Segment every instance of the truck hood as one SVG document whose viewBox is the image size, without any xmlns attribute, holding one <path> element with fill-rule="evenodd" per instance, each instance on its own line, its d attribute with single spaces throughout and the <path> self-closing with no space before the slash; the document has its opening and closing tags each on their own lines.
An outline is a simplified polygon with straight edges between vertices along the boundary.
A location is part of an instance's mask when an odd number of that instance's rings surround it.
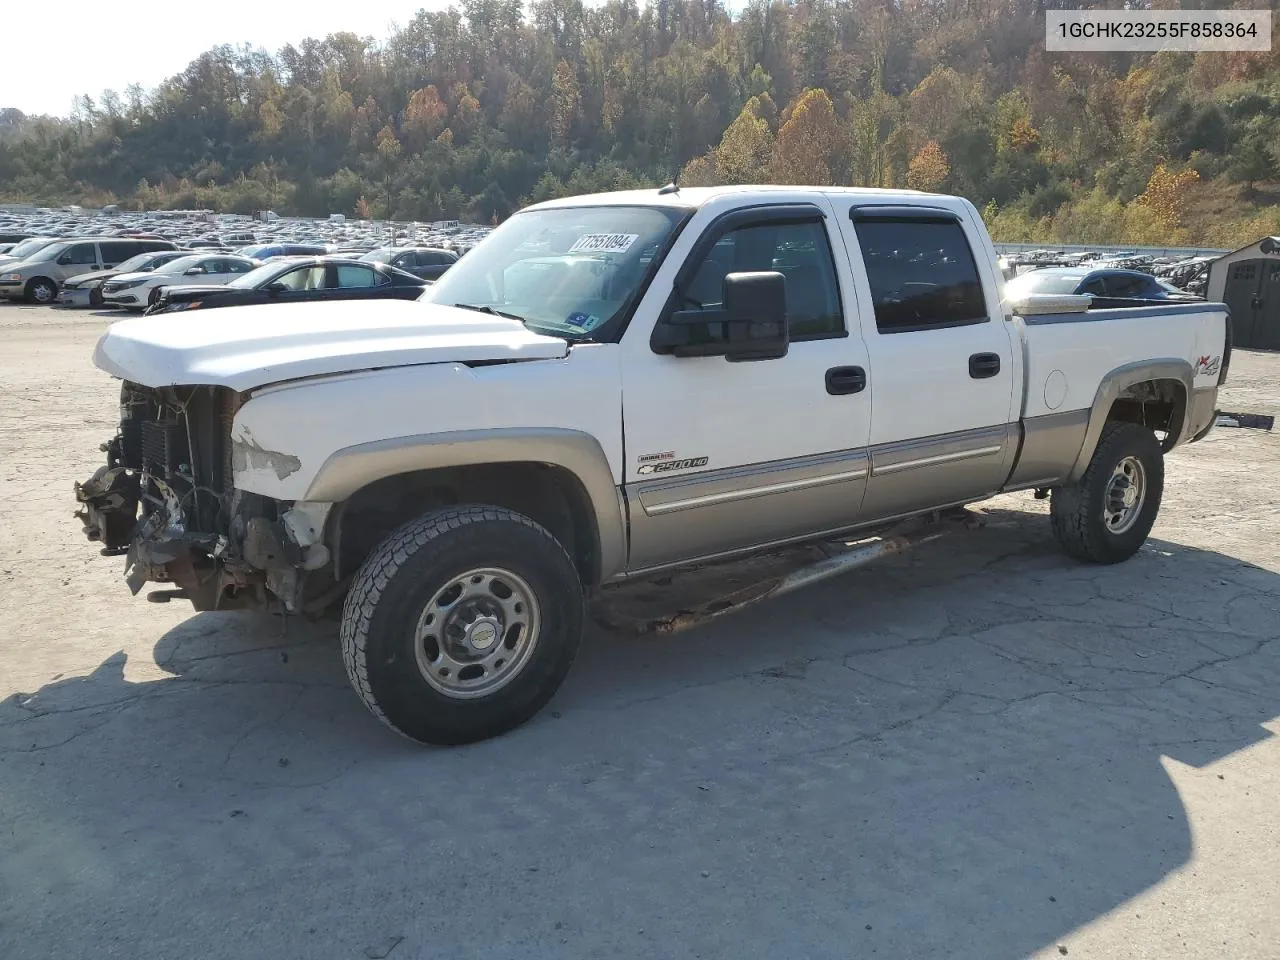
<svg viewBox="0 0 1280 960">
<path fill-rule="evenodd" d="M 228 307 L 204 314 L 157 314 L 117 322 L 98 340 L 93 363 L 109 374 L 144 386 L 199 385 L 223 386 L 242 392 L 273 383 L 363 370 L 444 362 L 507 361 L 564 357 L 568 351 L 567 341 L 533 333 L 517 320 L 446 306 L 414 301 L 387 300 L 276 304 Z"/>
</svg>

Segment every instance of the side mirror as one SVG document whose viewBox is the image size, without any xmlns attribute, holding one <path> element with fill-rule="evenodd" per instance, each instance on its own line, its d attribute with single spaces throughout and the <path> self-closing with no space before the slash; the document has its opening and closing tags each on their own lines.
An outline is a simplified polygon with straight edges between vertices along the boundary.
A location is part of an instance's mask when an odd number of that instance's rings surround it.
<svg viewBox="0 0 1280 960">
<path fill-rule="evenodd" d="M 266 286 L 266 291 L 273 295 L 276 295 L 287 291 L 288 287 L 283 283 L 279 281 L 274 281 Z"/>
<path fill-rule="evenodd" d="M 657 352 L 679 357 L 706 356 L 724 356 L 732 362 L 774 359 L 784 357 L 789 350 L 789 332 L 786 315 L 785 276 L 777 272 L 730 273 L 723 280 L 721 308 L 674 311 L 661 319 L 655 328 L 651 340 L 651 347 Z"/>
<path fill-rule="evenodd" d="M 726 318 L 727 360 L 742 361 L 777 359 L 787 355 L 789 347 L 789 331 L 786 312 L 785 276 L 778 272 L 754 272 L 728 274 L 723 281 L 723 299 Z"/>
<path fill-rule="evenodd" d="M 189 276 L 202 275 L 206 272 L 202 267 L 196 266 L 185 271 L 185 275 Z"/>
<path fill-rule="evenodd" d="M 72 262 L 71 258 L 69 254 L 65 254 L 58 258 L 57 263 L 60 265 L 70 265 Z"/>
</svg>

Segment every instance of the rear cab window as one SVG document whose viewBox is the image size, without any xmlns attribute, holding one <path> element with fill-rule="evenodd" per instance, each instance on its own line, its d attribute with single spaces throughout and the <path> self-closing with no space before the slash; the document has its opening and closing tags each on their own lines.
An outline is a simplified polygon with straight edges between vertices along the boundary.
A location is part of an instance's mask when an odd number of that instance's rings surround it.
<svg viewBox="0 0 1280 960">
<path fill-rule="evenodd" d="M 876 332 L 880 334 L 896 334 L 949 328 L 989 322 L 990 316 L 975 255 L 958 215 L 946 210 L 918 207 L 853 207 L 850 216 L 864 266 L 874 314 Z"/>
</svg>

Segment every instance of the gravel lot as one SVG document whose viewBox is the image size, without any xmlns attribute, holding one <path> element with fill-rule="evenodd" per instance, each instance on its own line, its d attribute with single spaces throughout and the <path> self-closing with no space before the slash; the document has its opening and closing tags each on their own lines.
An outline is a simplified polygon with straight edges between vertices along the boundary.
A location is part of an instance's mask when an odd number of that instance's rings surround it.
<svg viewBox="0 0 1280 960">
<path fill-rule="evenodd" d="M 129 597 L 119 558 L 100 558 L 72 518 L 71 482 L 90 474 L 116 421 L 116 385 L 88 361 L 106 318 L 39 308 L 0 307 L 0 958 L 454 958 L 603 957 L 848 958 L 1182 957 L 1275 960 L 1280 937 L 1280 580 L 1280 434 L 1224 428 L 1170 458 L 1164 513 L 1147 550 L 1119 568 L 1082 568 L 1061 557 L 1048 534 L 1044 504 L 1020 494 L 984 504 L 988 527 L 673 638 L 636 638 L 595 630 L 560 697 L 529 726 L 496 741 L 454 750 L 416 749 L 374 722 L 346 686 L 333 628 L 157 605 Z M 1223 409 L 1280 415 L 1280 355 L 1237 353 Z"/>
</svg>

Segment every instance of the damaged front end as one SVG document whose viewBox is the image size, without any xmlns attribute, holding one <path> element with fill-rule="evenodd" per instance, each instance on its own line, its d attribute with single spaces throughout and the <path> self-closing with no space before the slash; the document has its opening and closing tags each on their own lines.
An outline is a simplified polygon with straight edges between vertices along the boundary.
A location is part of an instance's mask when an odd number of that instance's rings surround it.
<svg viewBox="0 0 1280 960">
<path fill-rule="evenodd" d="M 321 541 L 328 505 L 293 505 L 235 489 L 233 481 L 234 459 L 243 455 L 231 441 L 232 422 L 243 400 L 235 391 L 218 387 L 173 387 L 153 389 L 126 382 L 121 391 L 121 422 L 117 435 L 102 448 L 108 460 L 90 479 L 74 486 L 87 539 L 102 544 L 104 555 L 126 555 L 125 579 L 134 595 L 148 582 L 171 588 L 151 595 L 155 599 L 188 599 L 197 610 L 282 607 L 290 612 L 307 608 L 308 575 L 329 565 L 329 554 Z"/>
</svg>

